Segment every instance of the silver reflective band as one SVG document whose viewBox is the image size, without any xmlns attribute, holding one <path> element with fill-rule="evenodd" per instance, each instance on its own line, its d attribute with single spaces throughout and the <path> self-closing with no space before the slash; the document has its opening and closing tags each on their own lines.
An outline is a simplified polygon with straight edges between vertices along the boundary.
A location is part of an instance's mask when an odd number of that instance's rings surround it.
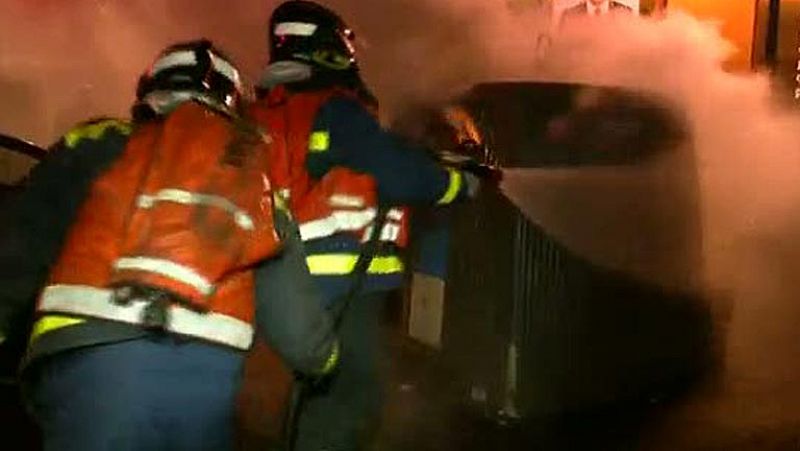
<svg viewBox="0 0 800 451">
<path fill-rule="evenodd" d="M 334 211 L 330 216 L 317 220 L 307 222 L 300 224 L 299 229 L 302 241 L 306 241 L 320 238 L 332 235 L 340 231 L 354 231 L 362 229 L 368 225 L 374 220 L 376 213 L 376 209 L 367 209 L 358 211 Z"/>
<path fill-rule="evenodd" d="M 390 209 L 387 213 L 387 218 L 393 220 L 397 221 L 401 221 L 402 220 L 404 215 L 403 211 L 399 209 L 393 208 L 394 209 Z"/>
<path fill-rule="evenodd" d="M 232 81 L 237 89 L 241 89 L 241 81 L 238 70 L 232 65 L 227 61 L 210 52 L 211 61 L 214 68 L 221 74 L 227 78 Z"/>
<path fill-rule="evenodd" d="M 163 189 L 153 195 L 141 194 L 137 199 L 137 205 L 139 208 L 146 209 L 152 208 L 157 202 L 164 201 L 177 203 L 187 205 L 192 205 L 196 204 L 213 206 L 224 210 L 232 215 L 237 225 L 244 230 L 251 231 L 255 229 L 254 221 L 246 212 L 224 197 L 210 194 L 195 193 L 179 189 Z"/>
<path fill-rule="evenodd" d="M 314 24 L 310 23 L 296 22 L 284 22 L 276 25 L 274 32 L 275 36 L 283 36 L 287 35 L 296 36 L 312 36 L 318 27 Z"/>
<path fill-rule="evenodd" d="M 205 296 L 211 295 L 214 291 L 214 285 L 204 277 L 198 273 L 193 269 L 168 260 L 139 256 L 137 257 L 127 257 L 116 260 L 113 265 L 114 269 L 119 270 L 131 270 L 149 272 L 159 274 L 185 284 L 191 286 Z"/>
<path fill-rule="evenodd" d="M 155 75 L 164 70 L 176 67 L 187 66 L 193 66 L 197 64 L 195 52 L 191 50 L 174 52 L 169 53 L 156 61 L 151 68 L 150 75 Z M 216 55 L 212 52 L 208 52 L 214 69 L 219 73 L 234 83 L 237 89 L 241 89 L 242 84 L 238 70 L 232 64 Z"/>
<path fill-rule="evenodd" d="M 51 285 L 44 290 L 40 300 L 40 310 L 48 312 L 80 315 L 133 324 L 141 324 L 142 315 L 147 303 L 140 301 L 134 301 L 126 305 L 119 305 L 111 302 L 112 290 L 80 285 Z M 247 350 L 252 344 L 254 328 L 246 322 L 230 316 L 217 313 L 200 313 L 174 305 L 169 307 L 170 319 L 166 329 L 177 334 L 190 336 L 227 345 L 236 349 Z"/>
<path fill-rule="evenodd" d="M 196 65 L 197 63 L 195 52 L 190 50 L 174 52 L 165 55 L 154 63 L 151 68 L 151 75 L 154 75 L 166 69 L 175 67 Z"/>
<path fill-rule="evenodd" d="M 381 235 L 378 239 L 382 241 L 394 242 L 398 240 L 400 236 L 401 228 L 400 224 L 390 223 L 386 223 L 381 231 Z M 362 242 L 366 243 L 371 239 L 373 231 L 374 226 L 370 225 L 365 231 L 362 237 Z"/>
<path fill-rule="evenodd" d="M 307 241 L 327 237 L 342 231 L 356 231 L 366 227 L 364 238 L 366 242 L 371 235 L 372 228 L 370 225 L 374 220 L 377 213 L 375 209 L 370 208 L 358 211 L 349 211 L 343 210 L 335 211 L 328 217 L 300 224 L 299 229 L 302 241 Z M 399 238 L 401 229 L 400 224 L 387 223 L 382 230 L 380 240 L 385 241 L 395 241 Z M 405 215 L 401 209 L 390 209 L 387 213 L 387 219 L 395 221 L 401 221 Z"/>
<path fill-rule="evenodd" d="M 339 194 L 335 194 L 329 197 L 329 205 L 335 207 L 339 207 L 360 208 L 364 207 L 365 203 L 363 198 L 358 196 L 352 196 Z"/>
</svg>

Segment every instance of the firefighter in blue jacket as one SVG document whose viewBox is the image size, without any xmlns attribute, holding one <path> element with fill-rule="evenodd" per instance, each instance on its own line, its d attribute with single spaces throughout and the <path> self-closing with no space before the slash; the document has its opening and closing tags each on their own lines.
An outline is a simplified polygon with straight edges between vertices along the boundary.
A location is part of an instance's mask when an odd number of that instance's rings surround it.
<svg viewBox="0 0 800 451">
<path fill-rule="evenodd" d="M 345 303 L 339 331 L 343 352 L 339 370 L 329 386 L 309 399 L 300 416 L 297 450 L 361 450 L 375 429 L 382 403 L 377 364 L 381 347 L 379 321 L 387 296 L 403 282 L 404 263 L 400 255 L 408 241 L 408 207 L 418 205 L 445 205 L 472 197 L 480 186 L 477 177 L 439 164 L 426 149 L 416 147 L 381 127 L 375 115 L 376 102 L 363 82 L 355 56 L 353 31 L 332 11 L 313 2 L 294 0 L 283 3 L 273 12 L 270 22 L 270 62 L 260 82 L 261 94 L 250 114 L 268 129 L 285 158 L 281 164 L 276 164 L 271 179 L 286 196 L 306 247 L 308 267 L 324 292 L 328 307 L 336 311 Z M 359 266 L 370 241 L 377 241 L 373 255 L 369 254 L 362 285 L 353 293 Z"/>
</svg>

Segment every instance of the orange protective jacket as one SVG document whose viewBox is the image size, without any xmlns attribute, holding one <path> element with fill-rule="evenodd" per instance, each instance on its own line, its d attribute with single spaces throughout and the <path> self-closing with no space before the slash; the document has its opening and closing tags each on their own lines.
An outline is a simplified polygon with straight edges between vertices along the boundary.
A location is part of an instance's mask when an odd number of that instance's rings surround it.
<svg viewBox="0 0 800 451">
<path fill-rule="evenodd" d="M 143 125 L 132 135 L 122 156 L 94 184 L 73 225 L 38 303 L 39 313 L 63 313 L 134 324 L 147 324 L 146 314 L 156 292 L 159 302 L 165 302 L 163 328 L 169 332 L 198 338 L 239 349 L 248 349 L 252 343 L 254 315 L 253 265 L 275 254 L 281 244 L 273 225 L 273 198 L 267 175 L 269 152 L 268 137 L 246 123 L 225 116 L 197 103 L 189 102 L 180 106 L 163 121 Z"/>
<path fill-rule="evenodd" d="M 301 237 L 306 241 L 329 237 L 339 233 L 350 233 L 367 242 L 372 233 L 371 226 L 375 221 L 378 200 L 375 182 L 371 176 L 342 167 L 333 168 L 319 180 L 312 179 L 306 168 L 306 157 L 315 144 L 310 141 L 314 120 L 321 107 L 335 95 L 357 99 L 354 93 L 338 88 L 289 94 L 284 86 L 278 86 L 270 91 L 266 100 L 258 103 L 250 110 L 255 121 L 266 126 L 273 137 L 270 178 L 275 186 L 289 202 L 290 209 L 299 225 Z M 379 240 L 405 247 L 408 240 L 408 211 L 403 208 L 393 208 L 389 212 Z"/>
</svg>

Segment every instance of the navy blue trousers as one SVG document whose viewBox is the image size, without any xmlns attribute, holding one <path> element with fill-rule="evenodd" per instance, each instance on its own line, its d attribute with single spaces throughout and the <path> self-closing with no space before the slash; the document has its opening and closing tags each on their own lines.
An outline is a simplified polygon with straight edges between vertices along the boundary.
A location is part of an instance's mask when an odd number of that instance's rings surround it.
<svg viewBox="0 0 800 451">
<path fill-rule="evenodd" d="M 156 339 L 147 338 L 68 351 L 49 358 L 35 367 L 31 382 L 31 407 L 43 433 L 45 450 L 71 451 L 196 450 L 223 451 L 233 449 L 234 416 L 236 396 L 242 376 L 243 353 L 207 344 L 163 337 Z"/>
</svg>

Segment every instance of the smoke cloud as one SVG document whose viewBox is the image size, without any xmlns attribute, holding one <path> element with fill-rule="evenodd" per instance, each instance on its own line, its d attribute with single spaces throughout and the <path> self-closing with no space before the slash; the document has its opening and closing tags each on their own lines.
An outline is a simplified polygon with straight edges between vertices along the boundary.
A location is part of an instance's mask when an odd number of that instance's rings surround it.
<svg viewBox="0 0 800 451">
<path fill-rule="evenodd" d="M 779 106 L 771 99 L 769 78 L 762 75 L 735 75 L 723 72 L 720 64 L 732 49 L 712 26 L 675 11 L 662 21 L 636 20 L 618 17 L 591 23 L 575 23 L 548 39 L 549 17 L 533 8 L 512 11 L 501 0 L 387 0 L 366 2 L 341 0 L 326 2 L 354 23 L 362 49 L 364 73 L 390 115 L 411 102 L 443 100 L 476 82 L 487 80 L 538 80 L 571 81 L 625 87 L 654 93 L 667 98 L 691 125 L 702 211 L 704 290 L 732 300 L 732 312 L 727 339 L 725 384 L 721 392 L 700 400 L 673 420 L 682 427 L 712 425 L 727 433 L 797 424 L 800 417 L 800 326 L 800 290 L 793 271 L 800 254 L 800 118 Z M 96 115 L 125 115 L 133 95 L 136 79 L 158 50 L 176 41 L 206 35 L 232 54 L 252 79 L 266 60 L 266 20 L 276 1 L 174 0 L 157 2 L 144 0 L 1 0 L 0 11 L 0 125 L 1 130 L 48 144 L 75 122 Z M 522 205 L 555 182 L 527 173 L 510 173 L 507 191 Z M 550 231 L 569 240 L 575 232 L 554 227 Z M 533 201 L 531 215 L 545 214 Z M 700 441 L 679 449 L 701 449 Z M 557 217 L 542 225 L 559 223 Z"/>
</svg>

